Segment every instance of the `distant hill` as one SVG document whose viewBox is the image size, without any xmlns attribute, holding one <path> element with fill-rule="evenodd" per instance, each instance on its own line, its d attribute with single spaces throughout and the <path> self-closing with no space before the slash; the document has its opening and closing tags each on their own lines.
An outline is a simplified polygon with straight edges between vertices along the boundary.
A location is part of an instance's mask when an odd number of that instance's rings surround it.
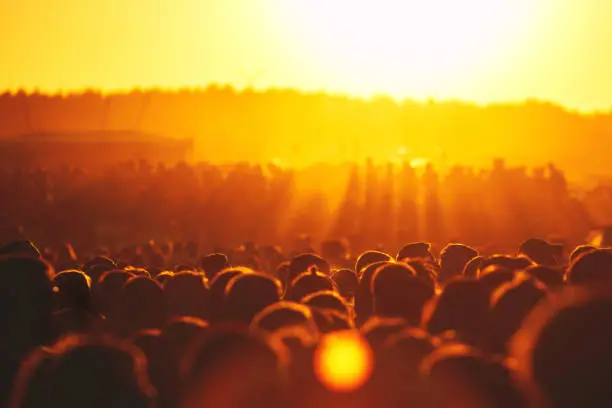
<svg viewBox="0 0 612 408">
<path fill-rule="evenodd" d="M 322 93 L 302 93 L 292 90 L 244 91 L 238 92 L 230 88 L 211 87 L 204 90 L 163 91 L 155 90 L 106 95 L 95 92 L 65 95 L 13 94 L 6 93 L 0 96 L 0 139 L 22 134 L 78 132 L 126 131 L 180 138 L 196 138 L 196 158 L 217 161 L 229 161 L 246 159 L 254 161 L 275 159 L 288 164 L 303 164 L 319 161 L 362 160 L 370 156 L 383 160 L 396 160 L 406 158 L 426 158 L 443 165 L 458 163 L 488 165 L 493 157 L 504 157 L 512 164 L 536 165 L 554 161 L 575 175 L 611 174 L 608 156 L 612 153 L 612 114 L 583 115 L 549 103 L 530 101 L 520 104 L 500 104 L 481 106 L 460 102 L 399 102 L 383 97 L 366 100 Z"/>
</svg>

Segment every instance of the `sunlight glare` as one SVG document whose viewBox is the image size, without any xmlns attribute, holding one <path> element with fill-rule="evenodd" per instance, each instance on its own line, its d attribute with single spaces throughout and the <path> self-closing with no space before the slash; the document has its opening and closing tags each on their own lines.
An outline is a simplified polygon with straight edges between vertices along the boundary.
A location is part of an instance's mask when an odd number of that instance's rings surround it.
<svg viewBox="0 0 612 408">
<path fill-rule="evenodd" d="M 367 342 L 358 332 L 349 331 L 330 333 L 323 338 L 316 351 L 314 359 L 315 373 L 320 382 L 330 390 L 340 392 L 349 392 L 357 389 L 364 385 L 370 377 L 373 366 L 373 354 Z"/>
<path fill-rule="evenodd" d="M 293 5 L 291 9 L 294 16 L 288 20 L 293 22 L 298 36 L 304 39 L 319 63 L 335 67 L 347 82 L 353 79 L 357 92 L 373 92 L 394 89 L 407 84 L 417 87 L 434 88 L 451 79 L 468 80 L 487 64 L 494 64 L 512 44 L 522 40 L 520 33 L 527 23 L 534 7 L 526 0 L 333 0 L 290 0 Z"/>
</svg>

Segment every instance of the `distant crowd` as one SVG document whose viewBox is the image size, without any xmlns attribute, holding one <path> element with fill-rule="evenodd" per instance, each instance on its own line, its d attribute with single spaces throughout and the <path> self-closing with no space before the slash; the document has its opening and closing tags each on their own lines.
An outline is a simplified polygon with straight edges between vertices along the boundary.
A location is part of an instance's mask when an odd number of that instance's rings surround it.
<svg viewBox="0 0 612 408">
<path fill-rule="evenodd" d="M 148 241 L 196 241 L 209 250 L 223 250 L 251 240 L 264 245 L 293 246 L 298 235 L 312 237 L 318 245 L 325 239 L 344 240 L 356 252 L 372 248 L 391 250 L 406 242 L 431 241 L 438 250 L 444 242 L 465 242 L 487 253 L 509 251 L 526 236 L 544 237 L 570 246 L 580 244 L 593 228 L 607 222 L 612 208 L 612 188 L 601 186 L 594 190 L 577 192 L 566 180 L 563 172 L 554 166 L 531 169 L 508 167 L 498 160 L 491 169 L 482 170 L 457 166 L 439 173 L 432 165 L 415 168 L 408 163 L 321 165 L 298 169 L 247 164 L 222 165 L 202 164 L 153 165 L 145 162 L 110 165 L 105 169 L 62 168 L 46 169 L 0 169 L 0 196 L 5 197 L 1 204 L 0 221 L 0 239 L 7 241 L 24 238 L 33 239 L 43 247 L 69 241 L 80 251 L 89 252 L 103 246 L 110 249 Z"/>
</svg>

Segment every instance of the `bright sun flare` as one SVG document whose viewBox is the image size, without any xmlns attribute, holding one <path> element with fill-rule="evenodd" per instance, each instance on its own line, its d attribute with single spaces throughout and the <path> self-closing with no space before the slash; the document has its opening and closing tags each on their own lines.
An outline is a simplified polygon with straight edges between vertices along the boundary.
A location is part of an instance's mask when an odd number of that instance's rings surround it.
<svg viewBox="0 0 612 408">
<path fill-rule="evenodd" d="M 290 0 L 291 6 L 287 11 L 293 15 L 288 20 L 302 44 L 310 50 L 310 55 L 322 65 L 335 68 L 345 83 L 351 82 L 356 92 L 370 92 L 380 88 L 391 89 L 404 86 L 428 88 L 443 86 L 451 80 L 471 80 L 470 75 L 477 75 L 488 65 L 495 65 L 508 56 L 511 47 L 524 39 L 524 29 L 533 13 L 533 0 Z"/>
</svg>

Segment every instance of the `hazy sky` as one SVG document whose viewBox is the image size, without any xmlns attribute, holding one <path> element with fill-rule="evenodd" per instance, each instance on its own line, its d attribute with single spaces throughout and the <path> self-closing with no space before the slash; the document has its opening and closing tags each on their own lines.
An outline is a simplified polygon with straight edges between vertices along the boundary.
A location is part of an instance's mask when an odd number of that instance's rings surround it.
<svg viewBox="0 0 612 408">
<path fill-rule="evenodd" d="M 0 0 L 0 89 L 37 88 L 48 91 L 93 87 L 107 90 L 157 86 L 170 87 L 204 85 L 211 82 L 231 83 L 239 87 L 250 85 L 323 89 L 362 95 L 385 92 L 397 97 L 428 98 L 459 98 L 479 102 L 521 100 L 531 97 L 556 101 L 569 107 L 587 110 L 612 108 L 612 0 L 602 0 L 296 0 Z"/>
</svg>

